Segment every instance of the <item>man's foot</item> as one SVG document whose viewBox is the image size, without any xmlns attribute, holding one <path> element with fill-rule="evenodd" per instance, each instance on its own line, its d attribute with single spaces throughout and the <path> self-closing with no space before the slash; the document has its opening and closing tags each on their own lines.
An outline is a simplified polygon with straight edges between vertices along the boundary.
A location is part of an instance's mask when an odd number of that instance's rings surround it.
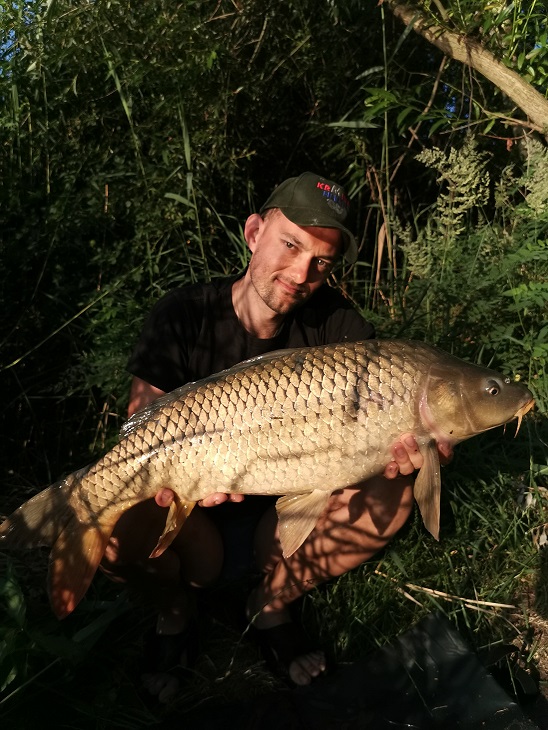
<svg viewBox="0 0 548 730">
<path fill-rule="evenodd" d="M 275 673 L 284 675 L 295 685 L 303 686 L 309 684 L 326 669 L 326 658 L 323 651 L 312 649 L 301 628 L 293 622 L 287 608 L 276 611 L 270 611 L 260 605 L 257 594 L 253 592 L 248 599 L 247 610 L 247 615 L 254 638 L 260 646 L 264 657 L 270 669 Z"/>
<path fill-rule="evenodd" d="M 198 638 L 196 622 L 192 620 L 183 632 L 176 634 L 160 634 L 155 631 L 151 632 L 146 639 L 145 651 L 143 661 L 143 671 L 141 677 L 143 687 L 161 703 L 166 704 L 173 700 L 181 687 L 182 672 L 191 668 L 195 663 L 198 652 Z"/>
<path fill-rule="evenodd" d="M 182 611 L 180 606 L 160 613 L 154 630 L 150 631 L 145 640 L 145 644 L 141 678 L 143 687 L 161 703 L 166 704 L 173 700 L 180 689 L 182 671 L 192 668 L 198 656 L 199 646 L 197 623 L 187 603 Z"/>
</svg>

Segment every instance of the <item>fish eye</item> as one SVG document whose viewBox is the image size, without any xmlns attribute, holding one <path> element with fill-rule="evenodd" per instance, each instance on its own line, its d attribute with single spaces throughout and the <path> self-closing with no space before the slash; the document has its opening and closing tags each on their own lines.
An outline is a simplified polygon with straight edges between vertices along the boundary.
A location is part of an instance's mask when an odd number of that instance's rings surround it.
<svg viewBox="0 0 548 730">
<path fill-rule="evenodd" d="M 492 380 L 490 380 L 487 384 L 486 390 L 489 395 L 493 396 L 497 396 L 500 392 L 501 389 L 499 385 L 496 381 Z"/>
</svg>

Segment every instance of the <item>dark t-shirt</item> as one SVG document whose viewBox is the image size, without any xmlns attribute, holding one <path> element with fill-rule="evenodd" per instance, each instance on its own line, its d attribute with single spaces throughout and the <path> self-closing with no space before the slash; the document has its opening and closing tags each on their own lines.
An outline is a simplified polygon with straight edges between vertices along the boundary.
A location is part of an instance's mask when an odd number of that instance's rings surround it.
<svg viewBox="0 0 548 730">
<path fill-rule="evenodd" d="M 321 345 L 338 342 L 363 340 L 374 337 L 374 327 L 362 318 L 340 293 L 324 285 L 302 306 L 287 316 L 278 335 L 270 339 L 259 339 L 249 334 L 238 320 L 232 304 L 232 284 L 237 280 L 236 276 L 216 280 L 204 285 L 193 285 L 174 290 L 162 298 L 151 310 L 128 364 L 129 372 L 161 390 L 168 392 L 188 382 L 195 381 L 232 366 L 241 361 L 281 348 Z M 261 515 L 278 498 L 254 495 L 237 504 L 228 502 L 207 510 L 208 517 L 217 525 L 223 539 L 225 560 L 223 570 L 223 577 L 234 577 L 246 571 L 253 562 L 253 534 Z"/>
<path fill-rule="evenodd" d="M 352 306 L 340 293 L 325 285 L 318 289 L 306 303 L 287 316 L 279 333 L 272 339 L 259 339 L 249 334 L 238 320 L 232 304 L 232 285 L 238 277 L 215 279 L 209 284 L 193 285 L 174 290 L 166 295 L 155 305 L 146 321 L 138 341 L 128 363 L 129 372 L 163 391 L 170 391 L 188 382 L 198 380 L 232 366 L 241 361 L 278 349 L 368 339 L 374 336 L 374 327 L 361 317 Z"/>
</svg>

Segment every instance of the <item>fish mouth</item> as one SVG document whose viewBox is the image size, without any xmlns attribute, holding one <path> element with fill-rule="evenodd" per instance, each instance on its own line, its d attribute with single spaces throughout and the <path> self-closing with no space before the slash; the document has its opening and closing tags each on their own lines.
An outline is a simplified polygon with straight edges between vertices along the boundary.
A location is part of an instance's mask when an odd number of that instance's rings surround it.
<svg viewBox="0 0 548 730">
<path fill-rule="evenodd" d="M 520 429 L 523 417 L 534 407 L 535 403 L 534 399 L 532 397 L 528 402 L 523 405 L 515 414 L 514 418 L 517 418 L 518 420 L 515 436 L 516 437 Z"/>
</svg>

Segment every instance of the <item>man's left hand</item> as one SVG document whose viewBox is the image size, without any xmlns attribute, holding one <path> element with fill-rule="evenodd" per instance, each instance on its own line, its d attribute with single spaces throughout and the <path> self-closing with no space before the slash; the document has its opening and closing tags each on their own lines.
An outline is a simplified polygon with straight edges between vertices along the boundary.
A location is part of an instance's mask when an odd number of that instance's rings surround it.
<svg viewBox="0 0 548 730">
<path fill-rule="evenodd" d="M 384 471 L 384 476 L 389 479 L 393 479 L 401 475 L 408 475 L 421 468 L 423 464 L 423 458 L 419 450 L 415 437 L 411 434 L 403 434 L 399 441 L 394 444 L 392 451 L 394 459 L 387 466 Z M 453 452 L 451 448 L 444 444 L 437 444 L 438 452 L 441 464 L 446 465 L 452 460 Z"/>
</svg>

